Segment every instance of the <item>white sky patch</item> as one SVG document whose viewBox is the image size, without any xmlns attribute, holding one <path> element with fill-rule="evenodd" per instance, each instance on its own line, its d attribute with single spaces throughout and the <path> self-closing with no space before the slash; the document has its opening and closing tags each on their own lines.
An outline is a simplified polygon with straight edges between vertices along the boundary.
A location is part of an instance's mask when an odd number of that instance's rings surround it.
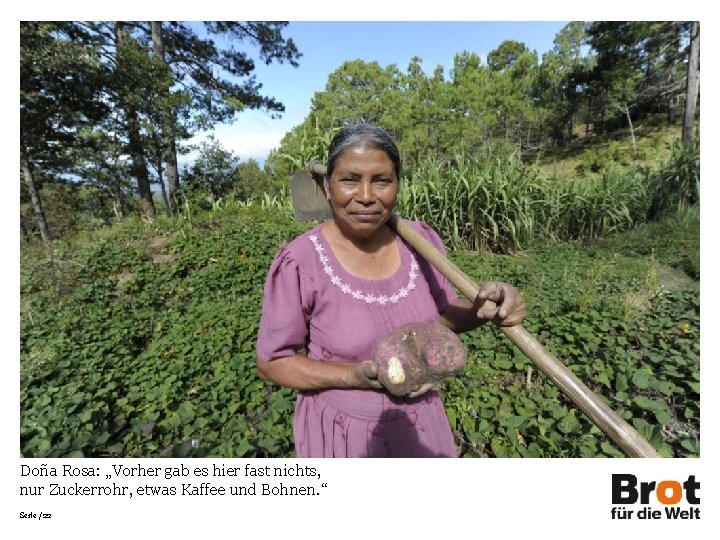
<svg viewBox="0 0 720 540">
<path fill-rule="evenodd" d="M 191 143 L 196 144 L 209 140 L 210 135 L 214 136 L 223 148 L 236 156 L 243 161 L 253 158 L 262 165 L 270 151 L 278 147 L 286 131 L 271 131 L 241 132 L 236 125 L 219 125 L 211 132 L 206 132 L 197 135 L 191 139 Z M 190 164 L 197 158 L 199 152 L 195 151 L 185 156 L 179 156 L 179 162 Z"/>
<path fill-rule="evenodd" d="M 196 145 L 208 140 L 211 135 L 216 138 L 224 149 L 231 152 L 241 160 L 255 159 L 262 166 L 270 151 L 279 147 L 282 137 L 296 125 L 301 123 L 308 111 L 304 109 L 294 109 L 285 113 L 281 119 L 270 119 L 266 114 L 256 111 L 248 111 L 239 114 L 237 120 L 231 124 L 216 124 L 213 130 L 196 134 L 189 142 Z M 199 154 L 196 150 L 184 156 L 178 156 L 178 160 L 181 167 L 185 164 L 189 165 L 193 163 Z"/>
<path fill-rule="evenodd" d="M 214 135 L 225 149 L 232 152 L 243 160 L 252 158 L 264 160 L 269 152 L 279 146 L 281 139 L 285 136 L 285 131 L 270 131 L 242 132 L 237 125 L 218 125 L 214 131 Z"/>
</svg>

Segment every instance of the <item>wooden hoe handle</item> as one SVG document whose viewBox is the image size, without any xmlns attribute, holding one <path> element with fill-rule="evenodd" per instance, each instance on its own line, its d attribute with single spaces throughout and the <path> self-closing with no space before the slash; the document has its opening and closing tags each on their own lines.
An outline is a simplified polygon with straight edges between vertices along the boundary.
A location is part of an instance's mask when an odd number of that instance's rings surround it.
<svg viewBox="0 0 720 540">
<path fill-rule="evenodd" d="M 661 457 L 650 443 L 585 385 L 563 364 L 544 348 L 533 335 L 520 325 L 509 327 L 498 327 L 500 331 L 525 353 L 536 366 L 547 376 L 604 432 L 631 457 Z M 479 292 L 479 286 L 413 228 L 393 214 L 388 224 L 410 245 L 439 271 L 471 301 L 475 301 Z M 495 304 L 488 300 L 485 305 L 489 307 Z"/>
</svg>

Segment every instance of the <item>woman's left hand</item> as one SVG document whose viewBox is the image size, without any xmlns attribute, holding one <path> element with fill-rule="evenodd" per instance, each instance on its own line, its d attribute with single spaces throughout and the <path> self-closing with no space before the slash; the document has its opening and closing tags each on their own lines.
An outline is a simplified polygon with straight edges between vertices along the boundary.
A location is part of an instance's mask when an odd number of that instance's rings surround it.
<svg viewBox="0 0 720 540">
<path fill-rule="evenodd" d="M 506 283 L 500 282 L 487 282 L 482 285 L 478 294 L 478 300 L 482 306 L 487 299 L 493 302 L 497 305 L 493 307 L 488 306 L 482 307 L 477 311 L 478 318 L 491 321 L 498 326 L 512 326 L 521 324 L 527 314 L 526 307 L 524 301 L 515 287 Z"/>
</svg>

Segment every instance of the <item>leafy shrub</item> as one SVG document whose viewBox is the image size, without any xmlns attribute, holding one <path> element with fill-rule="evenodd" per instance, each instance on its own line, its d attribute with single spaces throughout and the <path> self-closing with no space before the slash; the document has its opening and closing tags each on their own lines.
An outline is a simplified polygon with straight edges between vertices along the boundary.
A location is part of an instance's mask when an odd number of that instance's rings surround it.
<svg viewBox="0 0 720 540">
<path fill-rule="evenodd" d="M 695 456 L 699 454 L 699 298 L 697 285 L 681 292 L 658 288 L 646 290 L 644 275 L 652 270 L 652 261 L 630 268 L 610 252 L 600 252 L 566 244 L 540 248 L 528 257 L 478 257 L 473 254 L 455 254 L 456 263 L 481 280 L 505 279 L 518 285 L 527 301 L 529 316 L 524 325 L 553 354 L 599 396 L 632 425 L 664 456 Z M 462 377 L 448 379 L 444 384 L 444 399 L 461 455 L 492 457 L 571 457 L 622 456 L 622 452 L 592 423 L 508 341 L 503 340 L 492 327 L 484 327 L 462 337 L 468 349 L 468 362 Z M 649 294 L 649 301 L 641 311 L 628 312 L 623 300 L 635 289 Z"/>
</svg>

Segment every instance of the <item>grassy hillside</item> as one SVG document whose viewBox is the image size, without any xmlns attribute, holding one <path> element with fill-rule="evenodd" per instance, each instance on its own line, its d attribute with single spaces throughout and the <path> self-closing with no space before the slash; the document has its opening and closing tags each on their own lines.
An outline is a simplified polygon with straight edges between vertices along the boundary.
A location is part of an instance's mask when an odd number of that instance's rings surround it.
<svg viewBox="0 0 720 540">
<path fill-rule="evenodd" d="M 634 126 L 636 140 L 634 156 L 632 138 L 628 128 L 604 134 L 595 134 L 591 129 L 586 133 L 586 126 L 578 125 L 575 130 L 575 140 L 570 144 L 560 147 L 551 147 L 526 155 L 524 161 L 536 163 L 545 174 L 571 180 L 599 174 L 609 169 L 620 171 L 626 170 L 634 166 L 656 171 L 670 155 L 673 142 L 682 136 L 681 126 L 668 126 L 662 117 L 655 116 L 640 122 Z"/>
</svg>

